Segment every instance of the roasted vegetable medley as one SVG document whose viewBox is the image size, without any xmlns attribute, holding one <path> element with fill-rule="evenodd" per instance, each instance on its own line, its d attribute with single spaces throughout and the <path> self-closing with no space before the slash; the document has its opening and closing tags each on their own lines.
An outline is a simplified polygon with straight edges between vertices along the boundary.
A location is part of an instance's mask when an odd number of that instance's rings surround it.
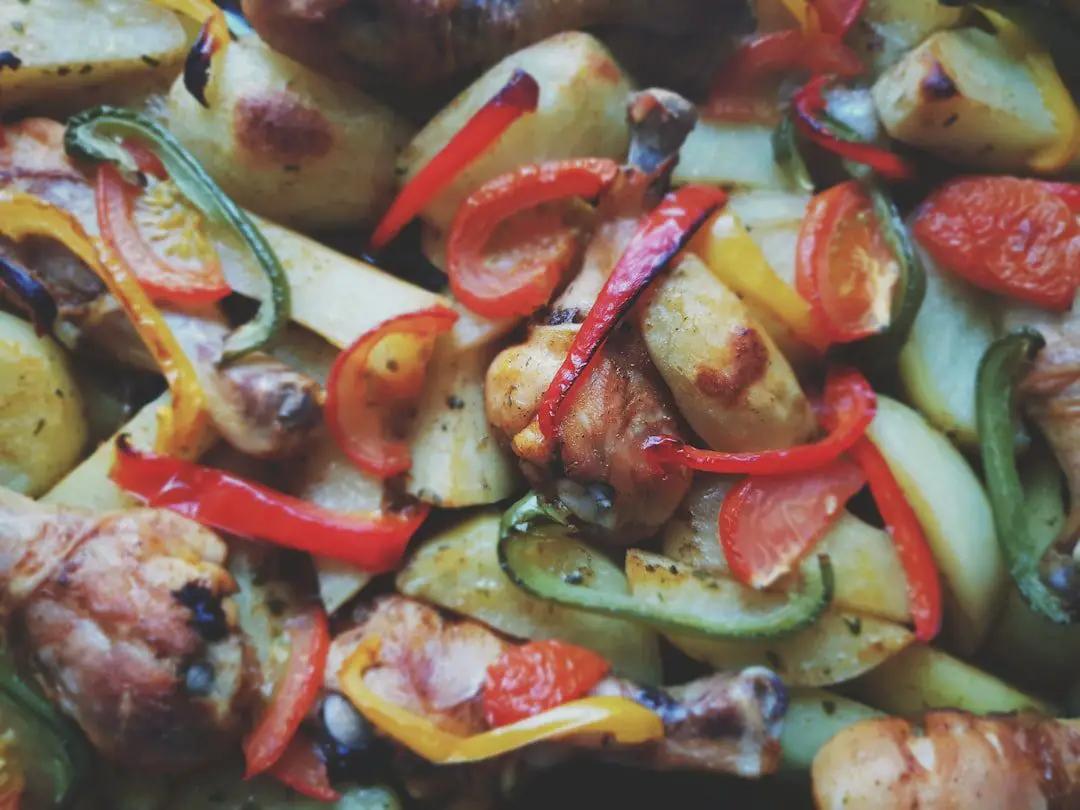
<svg viewBox="0 0 1080 810">
<path fill-rule="evenodd" d="M 489 809 L 551 805 L 813 807 L 819 810 L 1063 810 L 1080 806 L 1080 708 L 1080 319 L 1080 4 L 1069 0 L 447 0 L 0 0 L 0 810 Z"/>
</svg>

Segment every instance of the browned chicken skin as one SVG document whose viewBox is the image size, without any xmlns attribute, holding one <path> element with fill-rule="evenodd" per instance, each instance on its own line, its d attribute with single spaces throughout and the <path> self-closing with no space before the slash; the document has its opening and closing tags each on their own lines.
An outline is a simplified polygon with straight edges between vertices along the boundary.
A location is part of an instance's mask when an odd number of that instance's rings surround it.
<svg viewBox="0 0 1080 810">
<path fill-rule="evenodd" d="M 625 168 L 609 193 L 600 202 L 597 225 L 577 275 L 554 303 L 546 321 L 533 326 L 525 343 L 505 349 L 490 365 L 485 384 L 485 402 L 489 420 L 511 443 L 527 475 L 539 489 L 555 489 L 561 500 L 605 542 L 627 545 L 651 536 L 670 517 L 689 489 L 691 474 L 684 470 L 658 470 L 644 452 L 644 442 L 650 435 L 680 435 L 682 428 L 678 412 L 658 372 L 652 365 L 637 327 L 628 321 L 617 327 L 566 403 L 559 441 L 553 444 L 541 436 L 535 416 L 544 393 L 566 355 L 581 324 L 638 227 L 639 220 L 665 190 L 668 169 L 696 118 L 692 107 L 684 99 L 665 91 L 651 90 L 633 95 L 628 106 L 633 135 L 630 156 L 634 166 Z"/>
<path fill-rule="evenodd" d="M 136 509 L 97 515 L 77 510 L 44 506 L 0 487 L 0 592 L 12 640 L 26 651 L 34 672 L 51 698 L 81 726 L 94 746 L 106 757 L 130 767 L 166 771 L 186 771 L 213 761 L 238 743 L 251 689 L 245 642 L 234 621 L 228 598 L 236 585 L 224 568 L 226 547 L 216 535 L 170 512 Z"/>
<path fill-rule="evenodd" d="M 288 457 L 300 451 L 321 419 L 319 384 L 267 355 L 256 353 L 224 368 L 217 366 L 230 327 L 215 306 L 181 310 L 161 305 L 162 315 L 196 368 L 205 391 L 212 421 L 225 439 L 243 453 L 262 458 Z M 70 341 L 106 354 L 110 359 L 152 371 L 157 368 L 117 302 L 107 294 L 103 283 L 63 246 L 44 238 L 29 238 L 16 245 L 0 238 L 0 255 L 9 254 L 41 279 L 56 299 L 65 322 L 60 330 Z M 92 236 L 98 234 L 94 192 L 88 178 L 67 160 L 62 148 L 63 125 L 44 119 L 29 119 L 4 129 L 5 141 L 0 153 L 0 188 L 10 187 L 33 194 L 73 213 Z"/>
<path fill-rule="evenodd" d="M 742 5 L 732 0 L 243 0 L 243 10 L 259 34 L 271 47 L 321 71 L 375 88 L 424 86 L 483 69 L 517 50 L 558 33 L 611 23 L 675 36 L 712 29 L 720 33 L 724 22 Z M 715 38 L 711 51 L 717 51 Z"/>
<path fill-rule="evenodd" d="M 954 710 L 926 714 L 921 731 L 903 719 L 887 718 L 864 721 L 841 731 L 818 752 L 812 767 L 814 797 L 818 810 L 1059 810 L 1080 809 L 1080 723 L 1027 716 L 979 717 Z"/>
<path fill-rule="evenodd" d="M 395 596 L 378 599 L 358 626 L 338 636 L 333 642 L 327 669 L 327 689 L 338 690 L 337 672 L 362 640 L 380 638 L 380 666 L 369 670 L 365 678 L 368 686 L 383 698 L 422 715 L 454 734 L 469 735 L 489 730 L 483 718 L 480 696 L 488 667 L 514 644 L 472 620 L 447 621 L 436 609 L 411 599 Z M 627 697 L 659 713 L 665 724 L 665 740 L 640 746 L 618 747 L 602 740 L 578 739 L 572 745 L 658 769 L 690 769 L 757 776 L 772 772 L 778 766 L 780 750 L 777 738 L 788 700 L 783 686 L 773 673 L 758 667 L 735 674 L 716 674 L 684 686 L 667 689 L 644 687 L 610 676 L 595 687 L 592 695 Z"/>
</svg>

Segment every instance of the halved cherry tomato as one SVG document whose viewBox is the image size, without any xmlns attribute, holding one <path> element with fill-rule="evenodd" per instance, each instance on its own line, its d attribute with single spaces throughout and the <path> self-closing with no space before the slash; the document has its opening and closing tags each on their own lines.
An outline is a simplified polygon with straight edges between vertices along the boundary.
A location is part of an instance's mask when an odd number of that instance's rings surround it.
<svg viewBox="0 0 1080 810">
<path fill-rule="evenodd" d="M 586 695 L 609 671 L 610 665 L 605 659 L 590 650 L 556 640 L 546 640 L 527 643 L 510 649 L 489 666 L 482 694 L 484 717 L 490 728 L 496 728 L 514 723 Z"/>
<path fill-rule="evenodd" d="M 278 758 L 270 770 L 270 774 L 283 784 L 304 796 L 327 802 L 335 802 L 340 800 L 341 796 L 330 784 L 327 766 L 320 756 L 316 745 L 307 735 L 300 731 L 293 737 L 284 753 Z"/>
<path fill-rule="evenodd" d="M 290 649 L 288 662 L 274 690 L 273 698 L 258 723 L 244 741 L 246 768 L 245 778 L 250 778 L 271 768 L 285 752 L 311 707 L 323 683 L 330 643 L 328 619 L 321 607 L 312 606 L 286 621 L 286 631 L 289 639 Z"/>
<path fill-rule="evenodd" d="M 900 267 L 887 242 L 873 210 L 871 200 L 855 181 L 849 181 L 815 196 L 802 223 L 797 246 L 796 287 L 799 293 L 810 302 L 817 330 L 833 343 L 853 342 L 880 332 L 890 324 L 893 291 L 900 278 Z"/>
<path fill-rule="evenodd" d="M 1076 215 L 1080 215 L 1080 183 L 1053 182 L 1047 181 L 1039 181 L 1042 186 L 1048 190 L 1061 197 Z"/>
<path fill-rule="evenodd" d="M 436 336 L 450 331 L 459 316 L 453 310 L 438 306 L 391 318 L 360 336 L 351 346 L 338 355 L 329 373 L 324 413 L 330 433 L 349 458 L 360 468 L 376 476 L 387 478 L 406 472 L 412 466 L 409 445 L 391 436 L 392 428 L 384 424 L 401 409 L 395 407 L 398 401 L 418 395 Z"/>
<path fill-rule="evenodd" d="M 750 476 L 735 485 L 724 499 L 719 518 L 720 543 L 732 573 L 739 581 L 758 589 L 766 588 L 791 571 L 801 558 L 809 552 L 843 510 L 845 505 L 864 485 L 866 479 L 858 466 L 845 459 L 839 459 L 817 470 L 790 476 Z"/>
<path fill-rule="evenodd" d="M 764 80 L 780 74 L 797 71 L 846 77 L 858 76 L 865 69 L 854 52 L 836 36 L 799 30 L 786 30 L 756 37 L 743 44 L 724 65 L 714 82 L 704 113 L 705 118 L 716 120 L 768 121 L 779 113 L 778 100 L 765 98 Z"/>
<path fill-rule="evenodd" d="M 152 179 L 145 191 L 127 183 L 112 164 L 101 164 L 98 169 L 96 192 L 97 211 L 102 237 L 118 258 L 134 275 L 153 299 L 182 304 L 208 303 L 216 301 L 232 292 L 225 281 L 218 254 L 199 229 L 198 214 L 189 209 L 169 180 Z"/>
<path fill-rule="evenodd" d="M 1027 301 L 1058 312 L 1070 309 L 1080 280 L 1080 227 L 1066 199 L 1039 181 L 1008 177 L 963 177 L 947 182 L 928 198 L 918 213 L 913 232 L 920 243 L 941 266 L 975 285 L 992 292 Z"/>
<path fill-rule="evenodd" d="M 485 262 L 485 249 L 499 225 L 514 215 L 544 204 L 576 197 L 593 198 L 609 187 L 618 175 L 619 168 L 613 160 L 588 158 L 522 166 L 485 184 L 468 198 L 459 210 L 452 225 L 447 247 L 448 276 L 454 296 L 469 309 L 483 316 L 496 318 L 514 315 L 529 315 L 548 301 L 574 255 L 565 239 L 573 237 L 570 225 L 563 226 L 564 236 L 549 234 L 550 247 L 529 255 L 527 261 L 507 273 L 501 265 Z"/>
</svg>

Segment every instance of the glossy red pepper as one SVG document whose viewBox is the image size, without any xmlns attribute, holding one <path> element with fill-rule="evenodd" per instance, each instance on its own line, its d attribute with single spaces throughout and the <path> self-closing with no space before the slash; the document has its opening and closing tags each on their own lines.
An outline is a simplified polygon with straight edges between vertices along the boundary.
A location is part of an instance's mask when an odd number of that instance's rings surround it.
<svg viewBox="0 0 1080 810">
<path fill-rule="evenodd" d="M 388 478 L 408 471 L 412 465 L 408 443 L 389 437 L 383 419 L 395 410 L 395 401 L 417 396 L 423 383 L 426 366 L 435 337 L 450 331 L 459 316 L 452 310 L 438 306 L 389 319 L 360 336 L 351 346 L 338 355 L 329 373 L 324 413 L 327 425 L 334 439 L 350 459 L 363 470 L 379 477 Z M 404 359 L 388 358 L 378 370 L 371 367 L 372 356 L 378 347 L 387 339 L 397 341 L 396 347 Z"/>
<path fill-rule="evenodd" d="M 567 355 L 543 397 L 538 412 L 539 427 L 544 437 L 551 439 L 556 436 L 559 411 L 575 384 L 614 328 L 647 288 L 669 264 L 713 213 L 726 203 L 727 195 L 719 189 L 700 186 L 688 186 L 668 194 L 655 209 L 644 216 L 635 235 L 616 265 L 576 335 Z"/>
<path fill-rule="evenodd" d="M 330 784 L 327 766 L 321 758 L 314 742 L 301 731 L 294 736 L 283 754 L 270 769 L 270 774 L 283 784 L 304 796 L 326 802 L 338 802 L 342 797 Z"/>
<path fill-rule="evenodd" d="M 767 120 L 779 113 L 779 103 L 760 97 L 763 80 L 774 75 L 804 70 L 812 75 L 827 74 L 842 77 L 854 77 L 863 72 L 864 67 L 854 52 L 844 44 L 838 36 L 822 33 L 808 33 L 802 30 L 785 30 L 755 37 L 741 46 L 726 63 L 715 79 L 704 113 L 705 118 L 720 120 Z"/>
<path fill-rule="evenodd" d="M 733 576 L 741 582 L 757 589 L 766 588 L 791 571 L 843 512 L 845 504 L 865 485 L 865 477 L 860 468 L 844 457 L 815 470 L 787 476 L 749 476 L 731 488 L 722 504 L 719 517 L 719 536 L 721 546 Z"/>
<path fill-rule="evenodd" d="M 825 32 L 839 36 L 846 35 L 866 8 L 867 0 L 814 0 L 813 4 L 821 25 L 821 29 Z"/>
<path fill-rule="evenodd" d="M 645 445 L 658 463 L 679 465 L 710 473 L 760 475 L 784 475 L 814 471 L 835 461 L 860 440 L 873 420 L 876 410 L 876 396 L 868 381 L 856 369 L 830 370 L 825 387 L 825 409 L 833 414 L 828 436 L 815 443 L 784 449 L 742 453 L 726 453 L 694 448 L 670 436 L 651 437 Z"/>
<path fill-rule="evenodd" d="M 518 69 L 501 89 L 479 109 L 451 139 L 402 189 L 376 228 L 370 240 L 372 250 L 381 250 L 447 185 L 501 136 L 520 117 L 537 109 L 540 87 L 531 74 Z"/>
<path fill-rule="evenodd" d="M 486 183 L 466 200 L 455 217 L 447 243 L 447 268 L 451 289 L 455 297 L 472 311 L 489 318 L 529 315 L 547 302 L 573 258 L 573 238 L 568 226 L 563 229 L 572 242 L 568 251 L 565 238 L 549 237 L 548 246 L 517 262 L 510 272 L 485 261 L 485 248 L 499 225 L 514 215 L 544 204 L 574 197 L 593 198 L 605 191 L 618 176 L 619 166 L 611 159 L 586 158 L 523 166 Z"/>
<path fill-rule="evenodd" d="M 804 136 L 821 147 L 847 160 L 868 166 L 887 179 L 897 181 L 909 180 L 915 176 L 914 167 L 898 155 L 868 143 L 845 140 L 838 136 L 832 127 L 820 118 L 828 106 L 823 92 L 832 80 L 830 76 L 820 75 L 814 77 L 795 93 L 792 100 L 796 126 Z"/>
<path fill-rule="evenodd" d="M 166 456 L 135 450 L 122 435 L 117 442 L 116 459 L 109 476 L 119 486 L 151 507 L 169 509 L 207 526 L 235 535 L 262 540 L 284 547 L 338 560 L 372 573 L 383 573 L 396 569 L 409 540 L 426 518 L 430 508 L 420 503 L 403 513 L 339 514 L 222 471 Z"/>
<path fill-rule="evenodd" d="M 246 764 L 245 778 L 250 778 L 269 769 L 282 757 L 314 702 L 323 684 L 330 644 L 328 620 L 325 612 L 320 606 L 311 606 L 289 619 L 285 625 L 290 650 L 287 664 L 275 688 L 272 699 L 257 724 L 247 736 L 243 746 Z"/>
<path fill-rule="evenodd" d="M 135 203 L 141 189 L 126 182 L 114 165 L 100 164 L 95 193 L 99 227 L 103 239 L 117 257 L 139 281 L 148 294 L 155 300 L 181 304 L 213 303 L 230 294 L 231 290 L 225 280 L 219 256 L 208 242 L 202 246 L 201 255 L 193 262 L 177 265 L 159 255 L 144 238 L 135 219 Z M 181 228 L 169 227 L 176 239 L 184 239 Z M 143 156 L 143 164 L 152 169 L 157 168 Z"/>
<path fill-rule="evenodd" d="M 610 664 L 603 658 L 590 650 L 557 640 L 531 642 L 510 648 L 488 668 L 482 694 L 484 718 L 490 728 L 497 728 L 509 725 L 585 696 L 610 671 Z"/>
</svg>

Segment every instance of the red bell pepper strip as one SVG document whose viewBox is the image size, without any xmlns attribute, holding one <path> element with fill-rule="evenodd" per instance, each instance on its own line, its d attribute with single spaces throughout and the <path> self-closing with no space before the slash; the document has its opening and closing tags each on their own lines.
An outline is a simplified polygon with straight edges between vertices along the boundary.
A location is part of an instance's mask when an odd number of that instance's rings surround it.
<svg viewBox="0 0 1080 810">
<path fill-rule="evenodd" d="M 814 0 L 814 8 L 816 10 L 822 31 L 839 36 L 846 35 L 866 8 L 867 0 Z"/>
<path fill-rule="evenodd" d="M 845 159 L 868 166 L 887 179 L 897 181 L 907 181 L 915 176 L 914 167 L 898 155 L 868 143 L 841 138 L 831 125 L 821 119 L 827 107 L 824 91 L 833 78 L 829 76 L 819 75 L 811 79 L 793 95 L 792 101 L 796 126 L 804 136 L 821 147 Z"/>
<path fill-rule="evenodd" d="M 374 574 L 393 571 L 399 563 L 409 540 L 426 518 L 430 507 L 420 504 L 402 513 L 340 514 L 270 489 L 223 471 L 133 448 L 124 435 L 116 443 L 117 455 L 109 476 L 116 484 L 151 507 L 169 509 L 204 525 L 235 535 L 267 541 L 280 546 L 342 561 Z"/>
<path fill-rule="evenodd" d="M 275 689 L 270 703 L 258 723 L 245 739 L 243 746 L 246 764 L 245 778 L 250 778 L 269 769 L 282 757 L 314 702 L 323 684 L 330 644 L 328 620 L 325 612 L 320 606 L 311 606 L 286 622 L 286 632 L 289 638 L 290 652 L 288 662 Z"/>
<path fill-rule="evenodd" d="M 301 730 L 293 737 L 285 751 L 276 761 L 270 770 L 270 774 L 283 784 L 304 796 L 326 802 L 337 802 L 343 797 L 331 786 L 326 764 L 320 757 L 316 744 Z"/>
<path fill-rule="evenodd" d="M 424 371 L 434 337 L 450 331 L 459 316 L 452 310 L 439 306 L 404 314 L 385 321 L 362 335 L 348 348 L 338 355 L 329 373 L 324 411 L 327 425 L 336 442 L 353 462 L 364 471 L 382 478 L 388 478 L 408 471 L 412 465 L 408 443 L 388 438 L 382 420 L 390 399 L 404 399 L 417 395 L 424 379 Z M 395 339 L 408 338 L 412 340 L 407 363 L 393 359 L 387 361 L 388 369 L 373 370 L 370 363 L 374 350 L 387 338 Z"/>
<path fill-rule="evenodd" d="M 755 37 L 741 46 L 724 65 L 714 81 L 704 113 L 705 118 L 719 120 L 759 120 L 766 111 L 778 111 L 778 104 L 758 97 L 763 80 L 775 75 L 803 70 L 813 75 L 828 74 L 845 78 L 860 75 L 865 69 L 855 53 L 843 43 L 838 36 L 822 33 L 808 33 L 802 30 L 786 30 Z"/>
<path fill-rule="evenodd" d="M 124 138 L 121 143 L 134 160 L 139 171 L 162 180 L 168 179 L 168 173 L 161 159 L 152 151 L 138 142 L 129 138 Z"/>
<path fill-rule="evenodd" d="M 726 203 L 727 195 L 719 189 L 700 186 L 688 186 L 668 194 L 654 210 L 644 216 L 635 235 L 616 265 L 576 335 L 567 355 L 543 397 L 538 411 L 539 429 L 547 440 L 556 437 L 559 411 L 575 384 L 614 328 L 647 288 L 670 263 L 714 212 Z"/>
<path fill-rule="evenodd" d="M 370 240 L 371 250 L 381 250 L 444 188 L 460 173 L 503 135 L 506 130 L 522 116 L 537 110 L 540 88 L 534 76 L 518 68 L 505 85 L 475 113 L 451 139 L 408 183 L 400 192 L 376 228 Z"/>
<path fill-rule="evenodd" d="M 456 214 L 447 243 L 447 268 L 451 289 L 456 299 L 474 312 L 486 317 L 497 318 L 518 315 L 527 316 L 546 303 L 560 280 L 573 255 L 563 250 L 543 250 L 507 273 L 485 261 L 484 250 L 499 224 L 516 214 L 544 204 L 574 197 L 594 198 L 609 188 L 619 173 L 618 164 L 608 159 L 588 158 L 522 166 L 485 184 L 468 198 Z"/>
<path fill-rule="evenodd" d="M 484 718 L 490 728 L 506 726 L 585 696 L 610 670 L 609 662 L 590 650 L 557 640 L 533 641 L 510 648 L 488 668 L 482 694 Z"/>
<path fill-rule="evenodd" d="M 181 304 L 213 303 L 230 294 L 231 290 L 225 280 L 219 256 L 207 242 L 199 261 L 189 266 L 176 266 L 155 252 L 142 236 L 134 217 L 134 205 L 140 189 L 126 182 L 116 167 L 110 164 L 101 164 L 98 169 L 95 197 L 100 230 L 103 238 L 120 262 L 124 264 L 139 281 L 148 294 L 155 300 Z"/>
<path fill-rule="evenodd" d="M 738 581 L 757 589 L 767 588 L 792 570 L 842 513 L 845 505 L 865 484 L 865 477 L 860 468 L 844 457 L 812 471 L 786 476 L 750 476 L 733 486 L 723 501 L 719 516 L 719 533 L 720 543 L 731 572 Z"/>
<path fill-rule="evenodd" d="M 987 291 L 1032 303 L 1051 310 L 1064 311 L 1071 308 L 1080 282 L 1080 228 L 1068 198 L 1057 187 L 1034 180 L 1001 176 L 984 177 L 972 176 L 951 179 L 935 191 L 920 208 L 912 230 L 921 245 L 944 269 Z"/>
<path fill-rule="evenodd" d="M 786 449 L 741 453 L 726 453 L 694 448 L 673 437 L 667 436 L 650 437 L 645 445 L 658 463 L 678 465 L 705 472 L 727 474 L 768 475 L 772 476 L 811 472 L 834 462 L 861 439 L 876 414 L 876 396 L 868 381 L 856 369 L 830 371 L 826 381 L 826 409 L 835 414 L 829 434 L 818 442 Z"/>
</svg>

